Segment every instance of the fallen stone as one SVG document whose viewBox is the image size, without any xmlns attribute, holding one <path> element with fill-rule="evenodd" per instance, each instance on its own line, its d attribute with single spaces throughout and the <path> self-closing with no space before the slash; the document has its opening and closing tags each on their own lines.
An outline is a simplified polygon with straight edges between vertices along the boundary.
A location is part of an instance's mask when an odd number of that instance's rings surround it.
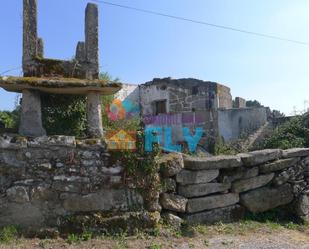
<svg viewBox="0 0 309 249">
<path fill-rule="evenodd" d="M 245 208 L 244 208 L 239 205 L 232 205 L 234 206 L 223 207 L 225 208 L 220 208 L 204 212 L 194 214 L 186 215 L 185 218 L 186 222 L 190 225 L 199 224 L 204 224 L 211 225 L 220 222 L 228 223 L 237 221 L 243 218 L 245 213 Z"/>
<path fill-rule="evenodd" d="M 186 207 L 188 200 L 182 196 L 170 194 L 164 193 L 160 195 L 160 203 L 163 208 L 169 210 L 178 212 L 183 213 L 186 211 Z"/>
<path fill-rule="evenodd" d="M 222 182 L 230 182 L 230 183 L 240 179 L 246 179 L 258 176 L 259 172 L 259 168 L 257 167 L 250 168 L 240 167 L 242 168 L 237 168 L 229 169 L 227 170 L 223 169 L 220 174 L 220 178 Z"/>
<path fill-rule="evenodd" d="M 184 166 L 186 169 L 195 170 L 209 170 L 216 169 L 229 168 L 233 168 L 242 166 L 241 158 L 237 156 L 215 156 L 213 157 L 198 158 L 192 157 L 186 157 L 184 160 Z"/>
<path fill-rule="evenodd" d="M 161 171 L 162 176 L 166 178 L 174 176 L 182 170 L 184 166 L 183 158 L 181 154 L 173 153 L 169 154 L 167 154 L 161 157 L 158 161 L 158 163 L 160 167 L 160 173 Z"/>
<path fill-rule="evenodd" d="M 176 215 L 169 212 L 165 213 L 164 212 L 161 216 L 161 217 L 166 224 L 174 228 L 179 229 L 183 223 L 184 221 L 184 220 Z"/>
<path fill-rule="evenodd" d="M 182 196 L 189 198 L 190 197 L 196 197 L 208 195 L 214 193 L 222 192 L 226 191 L 231 188 L 231 183 L 207 183 L 203 184 L 197 184 L 191 185 L 179 186 L 178 191 L 178 193 Z"/>
<path fill-rule="evenodd" d="M 304 157 L 309 156 L 309 148 L 294 148 L 290 149 L 284 150 L 282 154 L 283 158 L 298 157 Z"/>
<path fill-rule="evenodd" d="M 259 212 L 263 212 L 289 203 L 293 200 L 293 192 L 292 188 L 289 183 L 276 188 L 265 187 L 250 191 L 246 193 L 240 195 L 240 203 L 244 206 L 250 211 L 255 213 Z"/>
<path fill-rule="evenodd" d="M 288 159 L 284 159 L 280 160 L 270 163 L 265 164 L 260 166 L 260 172 L 263 173 L 268 173 L 285 169 L 286 168 L 290 167 L 294 165 L 298 162 L 299 158 L 290 158 Z"/>
<path fill-rule="evenodd" d="M 9 200 L 9 201 L 19 203 L 25 203 L 30 201 L 27 188 L 23 186 L 15 186 L 8 189 L 7 189 L 6 193 Z"/>
<path fill-rule="evenodd" d="M 279 149 L 267 149 L 263 150 L 246 153 L 238 154 L 238 155 L 246 166 L 253 166 L 265 163 L 266 162 L 276 160 L 280 158 L 282 154 L 282 151 Z"/>
<path fill-rule="evenodd" d="M 190 199 L 188 201 L 187 208 L 187 212 L 190 213 L 194 213 L 206 210 L 209 210 L 228 206 L 233 205 L 239 202 L 239 195 L 235 193 L 230 193 L 228 194 L 223 194 L 210 196 L 206 197 Z"/>
<path fill-rule="evenodd" d="M 183 170 L 178 173 L 176 177 L 177 184 L 178 183 L 182 185 L 194 184 L 205 183 L 209 182 L 213 180 L 219 176 L 219 170 L 215 169 L 216 170 L 205 170 L 195 171 Z"/>
<path fill-rule="evenodd" d="M 274 173 L 272 173 L 270 174 L 257 176 L 252 178 L 239 180 L 234 182 L 232 185 L 232 191 L 237 193 L 244 192 L 249 190 L 258 188 L 264 186 L 270 182 L 273 178 L 274 177 Z"/>
</svg>

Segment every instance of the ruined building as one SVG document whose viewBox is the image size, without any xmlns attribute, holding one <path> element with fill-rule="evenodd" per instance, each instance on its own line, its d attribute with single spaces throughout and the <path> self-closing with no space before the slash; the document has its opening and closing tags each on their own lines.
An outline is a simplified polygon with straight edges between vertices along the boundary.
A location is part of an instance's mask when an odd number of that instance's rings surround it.
<svg viewBox="0 0 309 249">
<path fill-rule="evenodd" d="M 265 124 L 267 120 L 267 108 L 263 107 L 257 108 L 246 108 L 246 103 L 244 99 L 237 97 L 233 106 L 233 99 L 229 88 L 218 83 L 194 79 L 190 78 L 186 79 L 178 79 L 164 78 L 162 79 L 156 79 L 141 85 L 123 85 L 123 89 L 117 94 L 118 98 L 123 99 L 128 99 L 140 105 L 142 117 L 147 126 L 161 126 L 172 127 L 173 139 L 173 143 L 181 143 L 184 141 L 181 131 L 182 127 L 188 127 L 192 130 L 197 127 L 202 127 L 205 132 L 200 144 L 208 147 L 213 144 L 221 137 L 225 142 L 247 136 Z"/>
</svg>

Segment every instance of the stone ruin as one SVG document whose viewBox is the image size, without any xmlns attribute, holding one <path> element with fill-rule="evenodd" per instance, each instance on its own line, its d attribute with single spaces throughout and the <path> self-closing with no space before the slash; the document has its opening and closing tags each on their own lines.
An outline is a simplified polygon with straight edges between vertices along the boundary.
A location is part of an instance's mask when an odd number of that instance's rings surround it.
<svg viewBox="0 0 309 249">
<path fill-rule="evenodd" d="M 241 219 L 246 212 L 258 213 L 278 208 L 297 215 L 301 220 L 309 220 L 309 149 L 297 148 L 282 151 L 278 149 L 257 151 L 231 156 L 218 156 L 201 158 L 177 154 L 166 154 L 157 161 L 158 170 L 153 178 L 143 174 L 142 179 L 147 182 L 158 179 L 161 187 L 154 190 L 142 188 L 127 175 L 126 166 L 119 158 L 115 161 L 100 138 L 81 140 L 67 136 L 40 136 L 46 134 L 41 122 L 40 93 L 67 94 L 87 94 L 89 131 L 92 136 L 102 136 L 102 126 L 100 114 L 100 94 L 111 94 L 119 89 L 120 85 L 98 81 L 97 7 L 90 3 L 86 10 L 86 41 L 78 43 L 76 57 L 74 61 L 66 61 L 43 59 L 43 41 L 37 38 L 36 21 L 36 0 L 24 0 L 24 52 L 23 59 L 24 77 L 10 77 L 1 79 L 0 84 L 4 89 L 23 93 L 22 114 L 20 133 L 28 137 L 4 135 L 0 136 L 0 227 L 16 224 L 27 234 L 45 237 L 75 232 L 91 231 L 98 233 L 109 231 L 126 231 L 130 233 L 140 229 L 147 229 L 156 227 L 161 216 L 170 226 L 177 227 L 185 223 L 192 224 L 200 223 L 211 224 L 218 222 L 229 222 Z"/>
<path fill-rule="evenodd" d="M 86 9 L 85 26 L 85 41 L 77 44 L 75 59 L 70 61 L 50 59 L 44 58 L 44 46 L 42 38 L 38 38 L 37 25 L 37 0 L 23 0 L 23 55 L 22 62 L 24 77 L 6 77 L 0 78 L 0 86 L 9 91 L 22 93 L 21 114 L 19 133 L 24 136 L 37 137 L 47 134 L 42 124 L 41 105 L 41 93 L 54 94 L 62 94 L 85 95 L 87 100 L 87 108 L 88 130 L 89 135 L 93 137 L 103 137 L 103 131 L 101 113 L 101 95 L 111 95 L 121 89 L 121 84 L 112 83 L 99 80 L 98 30 L 98 7 L 94 4 L 88 4 Z"/>
</svg>

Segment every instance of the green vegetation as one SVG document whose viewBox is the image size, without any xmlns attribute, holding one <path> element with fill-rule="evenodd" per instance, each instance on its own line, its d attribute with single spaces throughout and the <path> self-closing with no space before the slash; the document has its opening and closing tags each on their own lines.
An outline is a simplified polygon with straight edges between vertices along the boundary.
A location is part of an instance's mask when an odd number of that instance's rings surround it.
<svg viewBox="0 0 309 249">
<path fill-rule="evenodd" d="M 7 111 L 0 111 L 0 120 L 5 126 L 5 128 L 17 129 L 19 121 L 19 106 L 17 109 L 11 112 Z"/>
<path fill-rule="evenodd" d="M 269 138 L 267 138 L 262 145 L 263 148 L 279 148 L 284 149 L 296 147 L 309 147 L 309 112 L 308 112 L 300 116 L 295 117 L 276 128 Z"/>
<path fill-rule="evenodd" d="M 0 231 L 0 243 L 10 243 L 18 239 L 18 230 L 16 226 L 9 226 L 2 228 Z"/>
</svg>

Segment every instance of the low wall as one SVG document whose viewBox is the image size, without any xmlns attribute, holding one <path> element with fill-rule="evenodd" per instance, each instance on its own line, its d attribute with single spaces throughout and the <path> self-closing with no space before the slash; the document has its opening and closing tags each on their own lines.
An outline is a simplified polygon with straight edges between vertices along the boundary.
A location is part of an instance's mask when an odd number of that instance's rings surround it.
<svg viewBox="0 0 309 249">
<path fill-rule="evenodd" d="M 163 177 L 163 185 L 166 191 L 160 195 L 160 203 L 163 208 L 162 215 L 172 224 L 184 222 L 191 224 L 201 223 L 208 224 L 219 222 L 229 222 L 241 219 L 246 211 L 255 213 L 267 211 L 279 207 L 285 207 L 301 218 L 308 219 L 309 215 L 309 149 L 293 149 L 285 150 L 273 149 L 252 152 L 235 156 L 220 156 L 204 158 L 187 157 L 183 158 L 179 155 L 165 155 L 161 162 L 161 173 Z"/>
<path fill-rule="evenodd" d="M 118 163 L 112 164 L 110 156 L 101 140 L 92 139 L 80 141 L 76 141 L 74 137 L 61 136 L 49 137 L 41 137 L 34 139 L 27 139 L 20 137 L 2 136 L 0 140 L 0 226 L 17 225 L 29 232 L 36 231 L 43 228 L 69 226 L 69 217 L 88 214 L 104 215 L 100 217 L 101 227 L 112 226 L 114 220 L 123 229 L 127 229 L 132 220 L 140 220 L 139 224 L 133 223 L 142 227 L 152 226 L 158 219 L 158 214 L 151 214 L 147 211 L 145 200 L 136 187 L 125 178 L 124 168 Z M 125 221 L 122 225 L 121 220 Z"/>
<path fill-rule="evenodd" d="M 101 140 L 93 139 L 78 141 L 73 137 L 60 136 L 26 139 L 21 137 L 1 136 L 0 141 L 0 227 L 11 225 L 18 225 L 26 232 L 38 234 L 42 229 L 53 228 L 62 232 L 81 232 L 86 227 L 92 231 L 120 230 L 133 231 L 137 229 L 152 228 L 157 225 L 161 215 L 165 221 L 176 227 L 184 222 L 191 224 L 200 223 L 211 224 L 219 221 L 228 222 L 241 219 L 246 211 L 255 212 L 263 212 L 278 207 L 288 207 L 301 218 L 307 219 L 309 215 L 309 149 L 271 150 L 262 150 L 234 156 L 221 156 L 202 158 L 184 156 L 180 154 L 164 154 L 157 162 L 158 168 L 152 176 L 144 175 L 140 177 L 144 183 L 158 182 L 157 187 L 150 189 L 142 188 L 127 175 L 126 168 L 122 159 L 113 160 Z"/>
</svg>

